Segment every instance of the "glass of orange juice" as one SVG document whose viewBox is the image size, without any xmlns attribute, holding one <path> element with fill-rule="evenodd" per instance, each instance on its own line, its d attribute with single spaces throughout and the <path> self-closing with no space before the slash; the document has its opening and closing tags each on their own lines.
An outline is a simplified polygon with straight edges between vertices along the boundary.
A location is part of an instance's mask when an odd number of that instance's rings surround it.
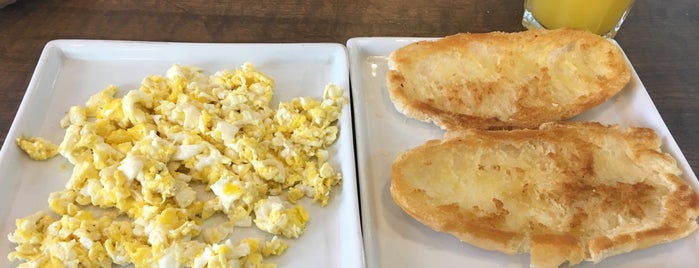
<svg viewBox="0 0 699 268">
<path fill-rule="evenodd" d="M 548 29 L 563 28 L 568 28 L 585 29 L 597 34 L 610 38 L 615 36 L 635 0 L 524 0 L 524 14 L 522 22 L 523 26 L 530 29 L 535 28 L 544 28 Z"/>
</svg>

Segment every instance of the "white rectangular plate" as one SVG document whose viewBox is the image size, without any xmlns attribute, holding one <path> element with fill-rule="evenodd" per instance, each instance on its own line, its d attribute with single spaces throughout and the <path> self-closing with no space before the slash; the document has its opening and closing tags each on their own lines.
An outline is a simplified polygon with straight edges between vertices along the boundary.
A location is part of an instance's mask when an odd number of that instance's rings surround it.
<svg viewBox="0 0 699 268">
<path fill-rule="evenodd" d="M 353 99 L 361 212 L 367 267 L 527 267 L 529 263 L 529 254 L 510 255 L 481 249 L 462 242 L 448 234 L 436 232 L 414 220 L 394 203 L 389 192 L 391 165 L 398 154 L 432 139 L 440 139 L 444 133 L 437 126 L 407 118 L 398 112 L 389 98 L 386 85 L 387 56 L 396 49 L 423 38 L 400 38 L 379 37 L 375 38 L 354 38 L 347 41 L 350 58 L 350 71 Z M 621 93 L 597 107 L 572 120 L 597 121 L 608 124 L 616 123 L 625 126 L 645 126 L 654 129 L 661 137 L 663 144 L 662 149 L 675 157 L 684 173 L 683 177 L 699 190 L 697 179 L 668 130 L 634 70 L 631 81 Z M 695 232 L 687 238 L 670 243 L 606 259 L 594 267 L 699 267 L 699 232 Z M 585 262 L 579 267 L 591 267 L 593 263 Z"/>
<path fill-rule="evenodd" d="M 0 267 L 9 267 L 7 255 L 16 246 L 7 240 L 7 234 L 15 229 L 15 218 L 28 216 L 39 210 L 48 211 L 48 194 L 63 188 L 73 168 L 63 157 L 57 157 L 45 162 L 31 160 L 14 145 L 14 140 L 22 135 L 44 137 L 58 144 L 65 133 L 58 122 L 72 105 L 83 105 L 89 97 L 111 84 L 118 86 L 123 92 L 138 88 L 142 79 L 149 75 L 163 75 L 172 64 L 200 66 L 208 76 L 222 69 L 237 69 L 245 62 L 251 62 L 262 72 L 274 78 L 276 86 L 272 105 L 276 107 L 279 101 L 288 101 L 295 97 L 307 97 L 322 98 L 325 87 L 330 82 L 343 88 L 346 97 L 350 97 L 347 50 L 342 44 L 211 44 L 70 40 L 56 40 L 46 45 L 17 114 L 0 152 L 0 225 Z M 337 142 L 329 148 L 331 164 L 342 173 L 343 181 L 335 190 L 328 205 L 322 208 L 317 204 L 303 203 L 311 216 L 305 233 L 297 240 L 285 239 L 290 244 L 284 255 L 266 260 L 284 267 L 364 267 L 364 262 L 358 203 L 351 108 L 348 103 L 343 109 L 338 124 L 340 132 Z M 271 235 L 253 230 L 252 235 L 270 240 Z"/>
</svg>

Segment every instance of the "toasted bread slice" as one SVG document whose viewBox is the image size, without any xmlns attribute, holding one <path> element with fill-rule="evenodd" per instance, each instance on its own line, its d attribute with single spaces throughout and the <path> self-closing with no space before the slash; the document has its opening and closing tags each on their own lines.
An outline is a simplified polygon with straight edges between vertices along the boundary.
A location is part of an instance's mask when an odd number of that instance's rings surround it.
<svg viewBox="0 0 699 268">
<path fill-rule="evenodd" d="M 445 130 L 466 127 L 486 129 L 501 128 L 536 128 L 542 123 L 566 119 L 581 113 L 603 102 L 623 89 L 630 79 L 630 68 L 620 49 L 607 39 L 585 31 L 566 29 L 553 30 L 535 30 L 513 33 L 494 32 L 490 33 L 458 34 L 433 41 L 422 41 L 410 44 L 395 51 L 390 55 L 387 85 L 390 97 L 398 111 L 416 119 L 433 122 Z"/>
<path fill-rule="evenodd" d="M 625 130 L 618 126 L 606 126 L 596 123 L 548 123 L 535 130 L 490 131 L 473 129 L 447 133 L 444 140 L 429 141 L 398 156 L 392 167 L 391 194 L 396 203 L 406 212 L 418 221 L 438 231 L 448 232 L 463 241 L 479 247 L 511 254 L 530 252 L 532 265 L 538 267 L 555 267 L 567 261 L 571 265 L 587 260 L 597 262 L 607 257 L 685 237 L 696 229 L 699 212 L 699 196 L 691 186 L 680 177 L 681 173 L 673 157 L 659 150 L 660 140 L 652 129 L 630 127 Z"/>
</svg>

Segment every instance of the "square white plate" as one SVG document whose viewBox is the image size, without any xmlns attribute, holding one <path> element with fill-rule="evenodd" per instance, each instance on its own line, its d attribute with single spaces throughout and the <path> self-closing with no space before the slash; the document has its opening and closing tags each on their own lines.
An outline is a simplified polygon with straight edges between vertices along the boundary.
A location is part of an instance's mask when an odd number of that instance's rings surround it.
<svg viewBox="0 0 699 268">
<path fill-rule="evenodd" d="M 440 139 L 444 133 L 437 126 L 410 119 L 396 111 L 388 95 L 385 78 L 387 67 L 387 57 L 393 50 L 423 38 L 401 38 L 378 37 L 374 38 L 353 38 L 347 41 L 350 58 L 350 71 L 353 99 L 361 212 L 367 267 L 529 267 L 529 254 L 510 255 L 481 249 L 462 242 L 448 234 L 436 232 L 418 222 L 402 211 L 392 200 L 389 191 L 392 162 L 399 153 L 421 144 L 430 139 Z M 663 144 L 662 149 L 675 157 L 684 173 L 684 177 L 695 189 L 699 189 L 697 179 L 668 130 L 634 70 L 631 81 L 621 93 L 597 107 L 572 120 L 598 121 L 609 124 L 616 123 L 625 126 L 645 126 L 654 129 L 661 137 Z M 609 258 L 594 267 L 699 267 L 699 232 L 695 232 L 687 238 L 670 243 Z M 594 266 L 589 262 L 584 262 L 580 267 Z"/>
<path fill-rule="evenodd" d="M 44 137 L 58 144 L 65 133 L 58 123 L 71 106 L 84 104 L 89 97 L 111 84 L 118 86 L 122 94 L 131 89 L 137 88 L 144 77 L 155 74 L 162 75 L 173 64 L 202 66 L 207 76 L 224 69 L 237 69 L 245 62 L 251 62 L 261 71 L 275 79 L 276 87 L 272 104 L 275 108 L 279 102 L 302 96 L 322 98 L 326 84 L 333 83 L 343 88 L 346 97 L 350 97 L 347 50 L 342 44 L 215 44 L 69 40 L 56 40 L 46 45 L 17 114 L 0 152 L 0 225 L 0 267 L 9 267 L 7 255 L 16 246 L 7 240 L 7 234 L 15 229 L 15 218 L 28 216 L 39 210 L 48 211 L 48 194 L 63 188 L 72 170 L 72 165 L 59 156 L 45 162 L 31 161 L 13 142 L 20 135 Z M 343 181 L 335 190 L 328 205 L 322 209 L 318 204 L 303 203 L 311 216 L 305 233 L 297 240 L 285 239 L 290 246 L 282 256 L 270 258 L 268 262 L 276 263 L 281 267 L 364 267 L 364 262 L 358 203 L 351 107 L 348 103 L 343 109 L 338 124 L 340 132 L 337 142 L 329 148 L 331 164 L 342 173 Z M 256 237 L 271 239 L 260 231 L 253 231 Z"/>
</svg>

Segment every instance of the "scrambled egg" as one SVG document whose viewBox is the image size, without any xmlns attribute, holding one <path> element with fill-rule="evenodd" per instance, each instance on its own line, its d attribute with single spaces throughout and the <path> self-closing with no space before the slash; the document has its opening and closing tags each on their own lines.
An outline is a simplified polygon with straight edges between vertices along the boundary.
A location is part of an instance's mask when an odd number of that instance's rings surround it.
<svg viewBox="0 0 699 268">
<path fill-rule="evenodd" d="M 341 89 L 331 84 L 327 86 L 322 100 L 303 97 L 280 103 L 277 110 L 270 107 L 275 82 L 248 63 L 234 71 L 224 70 L 207 77 L 200 68 L 174 65 L 162 76 L 146 76 L 139 88 L 117 98 L 118 87 L 110 86 L 90 98 L 85 105 L 72 107 L 60 124 L 67 130 L 57 150 L 75 167 L 65 189 L 49 195 L 49 207 L 57 216 L 42 211 L 16 221 L 16 230 L 7 237 L 18 246 L 8 257 L 11 261 L 22 260 L 21 267 L 104 267 L 133 264 L 138 267 L 275 267 L 262 261 L 269 256 L 282 254 L 288 246 L 279 236 L 296 239 L 303 233 L 310 218 L 306 210 L 295 202 L 307 196 L 323 206 L 328 203 L 333 186 L 341 182 L 341 177 L 328 162 L 327 147 L 336 140 L 339 130 L 335 124 L 347 99 Z M 269 241 L 249 237 L 236 242 L 227 238 L 234 229 L 253 226 L 274 235 Z M 217 213 L 225 214 L 228 222 L 204 228 L 202 223 Z M 45 143 L 33 139 L 19 144 L 29 153 L 27 144 L 40 149 Z M 38 150 L 40 158 L 48 157 L 50 150 Z M 210 190 L 209 199 L 197 187 Z"/>
<path fill-rule="evenodd" d="M 23 137 L 15 139 L 17 144 L 31 159 L 38 160 L 46 160 L 53 157 L 58 154 L 58 146 L 47 140 L 39 137 Z"/>
</svg>

